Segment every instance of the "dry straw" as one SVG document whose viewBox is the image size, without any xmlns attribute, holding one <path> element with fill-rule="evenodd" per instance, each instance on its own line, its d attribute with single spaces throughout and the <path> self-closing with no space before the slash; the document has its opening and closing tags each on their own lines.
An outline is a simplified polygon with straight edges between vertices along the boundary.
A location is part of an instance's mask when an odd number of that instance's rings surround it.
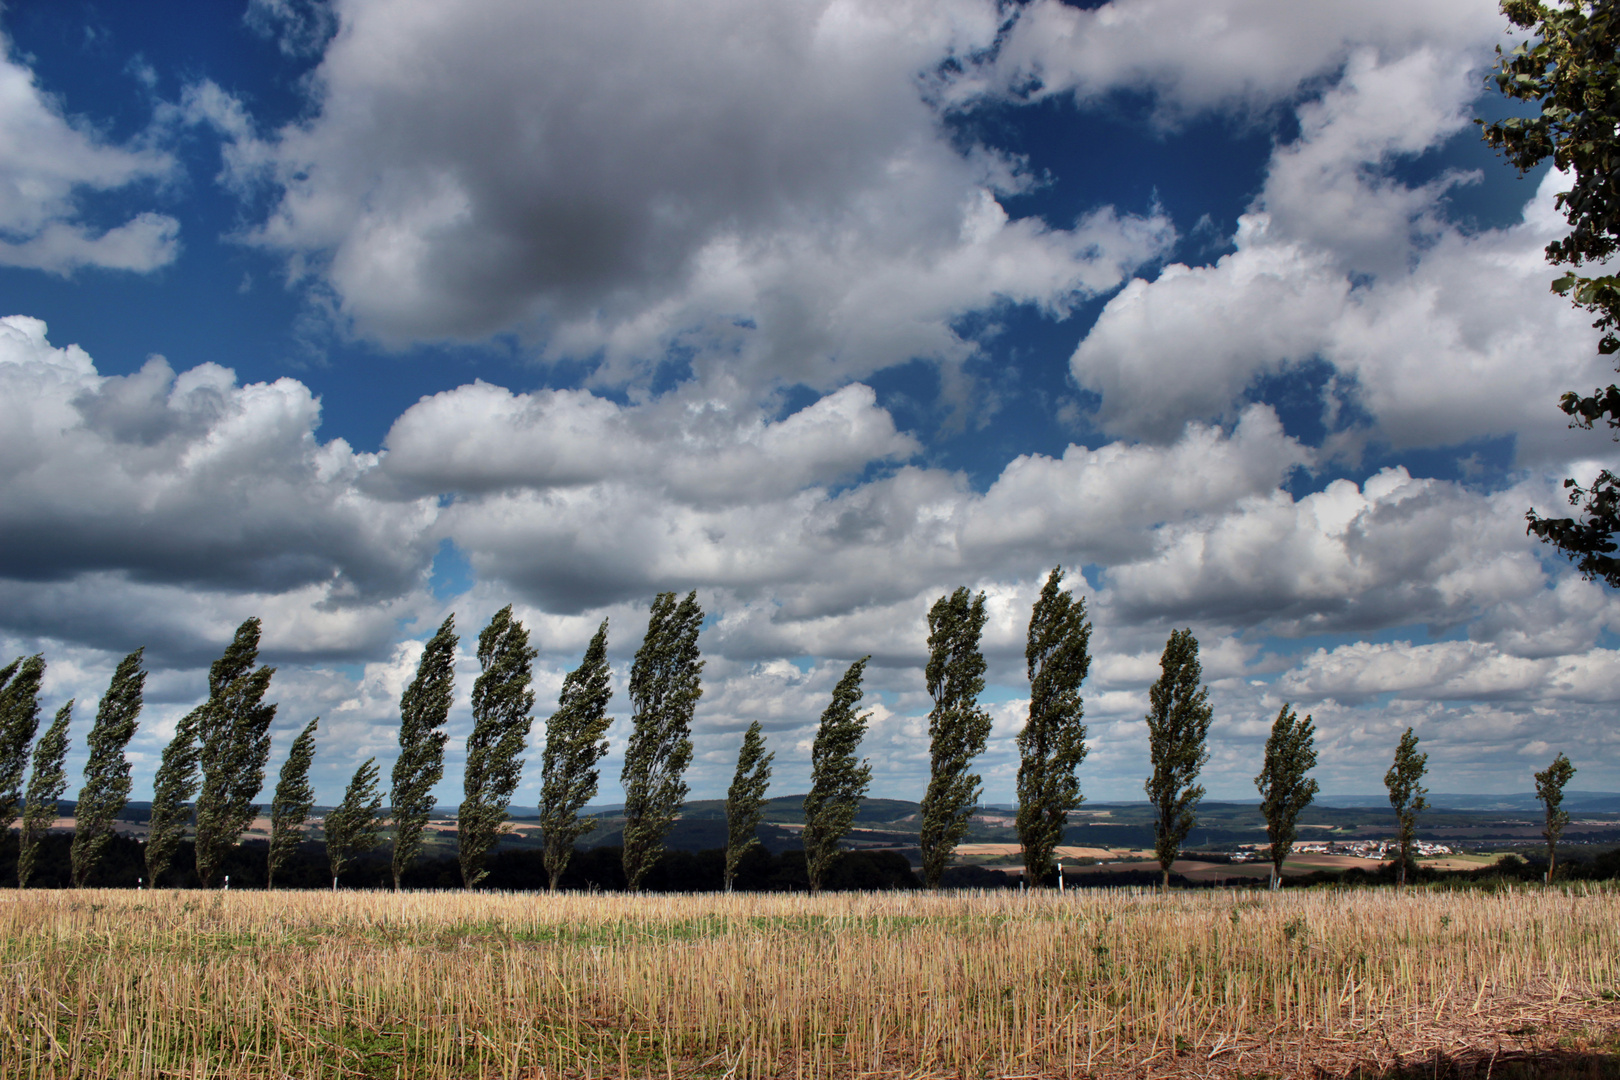
<svg viewBox="0 0 1620 1080">
<path fill-rule="evenodd" d="M 1350 1045 L 1371 1054 L 1447 1025 L 1459 1029 L 1533 993 L 1546 1007 L 1593 1002 L 1616 982 L 1618 897 L 1604 888 L 1470 893 L 1379 890 L 1185 893 L 718 895 L 643 896 L 386 893 L 23 892 L 0 904 L 0 1074 L 8 1077 L 673 1076 L 1074 1075 L 1181 1066 L 1300 1069 L 1311 1052 Z"/>
</svg>

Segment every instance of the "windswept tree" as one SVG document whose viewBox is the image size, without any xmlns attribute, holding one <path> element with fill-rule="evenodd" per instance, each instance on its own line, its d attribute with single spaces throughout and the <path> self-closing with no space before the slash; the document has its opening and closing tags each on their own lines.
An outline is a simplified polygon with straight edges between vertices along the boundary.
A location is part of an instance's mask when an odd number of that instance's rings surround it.
<svg viewBox="0 0 1620 1080">
<path fill-rule="evenodd" d="M 28 766 L 30 748 L 38 728 L 40 709 L 38 702 L 39 689 L 46 666 L 41 654 L 18 659 L 0 669 L 0 836 L 4 835 L 15 819 L 22 801 L 23 785 Z"/>
<path fill-rule="evenodd" d="M 181 843 L 191 814 L 188 804 L 198 789 L 199 735 L 205 706 L 198 706 L 178 722 L 175 733 L 164 749 L 154 780 L 154 791 L 144 854 L 147 879 L 155 888 L 160 877 L 168 872 Z"/>
<path fill-rule="evenodd" d="M 630 891 L 637 891 L 663 850 L 663 839 L 684 803 L 688 788 L 682 777 L 692 758 L 691 721 L 700 695 L 703 666 L 697 642 L 704 614 L 692 591 L 677 604 L 674 592 L 659 593 L 651 605 L 648 629 L 633 662 L 629 687 L 632 709 L 632 731 L 621 774 L 626 800 L 622 864 Z"/>
<path fill-rule="evenodd" d="M 1546 770 L 1534 774 L 1537 798 L 1543 803 L 1545 813 L 1544 836 L 1547 842 L 1549 861 L 1547 875 L 1548 884 L 1552 882 L 1556 869 L 1556 847 L 1562 832 L 1569 821 L 1569 814 L 1560 808 L 1565 786 L 1577 771 L 1566 756 L 1561 752 Z"/>
<path fill-rule="evenodd" d="M 532 721 L 532 661 L 538 652 L 529 646 L 529 634 L 508 605 L 496 613 L 480 635 L 477 655 L 482 671 L 472 690 L 473 730 L 467 741 L 463 799 L 458 815 L 458 858 L 465 888 L 472 889 L 486 876 L 485 860 L 505 830 L 509 803 L 521 776 L 524 749 Z"/>
<path fill-rule="evenodd" d="M 1317 754 L 1314 748 L 1315 729 L 1309 714 L 1302 722 L 1286 702 L 1275 719 L 1265 747 L 1263 770 L 1254 778 L 1261 797 L 1261 811 L 1266 823 L 1272 865 L 1271 888 L 1279 889 L 1283 864 L 1297 838 L 1297 820 L 1300 813 L 1313 800 L 1319 789 L 1317 782 L 1306 775 L 1317 764 Z"/>
<path fill-rule="evenodd" d="M 373 757 L 359 767 L 346 788 L 342 803 L 327 815 L 324 824 L 325 844 L 334 890 L 338 888 L 339 879 L 350 868 L 357 857 L 372 850 L 378 845 L 381 826 L 382 793 L 379 784 L 380 774 Z"/>
<path fill-rule="evenodd" d="M 539 812 L 544 847 L 543 855 L 550 891 L 556 891 L 578 840 L 595 826 L 591 819 L 580 819 L 579 813 L 597 793 L 599 780 L 598 763 L 607 752 L 606 732 L 611 722 L 606 710 L 612 695 L 610 667 L 606 655 L 608 622 L 604 619 L 588 645 L 580 666 L 565 676 L 557 709 L 547 721 Z"/>
<path fill-rule="evenodd" d="M 1168 890 L 1171 867 L 1196 821 L 1196 809 L 1206 790 L 1194 782 L 1208 758 L 1207 737 L 1212 718 L 1207 689 L 1199 686 L 1202 676 L 1197 642 L 1189 628 L 1172 632 L 1161 658 L 1161 676 L 1150 689 L 1150 710 L 1146 716 L 1153 773 L 1144 786 L 1154 811 L 1155 853 L 1161 867 L 1164 888 Z"/>
<path fill-rule="evenodd" d="M 314 804 L 315 796 L 309 780 L 309 773 L 315 750 L 315 736 L 320 717 L 315 717 L 296 737 L 280 770 L 270 809 L 271 834 L 268 847 L 266 889 L 273 889 L 275 875 L 296 850 L 304 835 L 303 830 Z"/>
<path fill-rule="evenodd" d="M 414 679 L 401 696 L 400 752 L 391 771 L 391 797 L 394 834 L 391 869 L 395 891 L 400 889 L 402 876 L 421 851 L 423 833 L 435 803 L 434 790 L 444 773 L 444 748 L 449 736 L 444 729 L 453 700 L 455 653 L 459 640 L 454 631 L 454 617 L 452 613 L 425 646 Z"/>
<path fill-rule="evenodd" d="M 1060 588 L 1064 576 L 1061 566 L 1051 570 L 1032 612 L 1027 634 L 1026 663 L 1031 688 L 1028 719 L 1017 740 L 1020 756 L 1017 823 L 1027 879 L 1034 886 L 1056 871 L 1054 852 L 1061 840 L 1069 813 L 1083 802 L 1076 771 L 1087 755 L 1081 686 L 1089 671 L 1089 639 L 1092 627 L 1086 616 L 1085 601 Z"/>
<path fill-rule="evenodd" d="M 1411 850 L 1415 840 L 1417 814 L 1427 808 L 1426 795 L 1427 789 L 1420 785 L 1426 770 L 1427 754 L 1417 753 L 1418 739 L 1410 726 L 1399 741 L 1392 765 L 1384 780 L 1398 823 L 1399 864 L 1397 872 L 1398 885 L 1406 885 L 1408 867 L 1412 861 Z"/>
<path fill-rule="evenodd" d="M 822 716 L 812 748 L 811 786 L 804 802 L 805 826 L 802 834 L 810 890 L 818 894 L 838 854 L 838 845 L 851 829 L 870 782 L 871 766 L 857 757 L 858 747 L 866 731 L 871 714 L 857 711 L 863 695 L 862 680 L 869 656 L 853 663 L 834 689 L 831 702 Z"/>
<path fill-rule="evenodd" d="M 929 716 L 931 777 L 921 805 L 920 844 L 924 880 L 929 889 L 936 889 L 957 844 L 965 834 L 981 790 L 981 777 L 969 771 L 975 758 L 984 750 L 991 728 L 989 713 L 977 705 L 977 696 L 984 689 L 986 663 L 978 647 L 986 617 L 984 592 L 972 596 L 966 587 L 959 587 L 951 595 L 938 599 L 928 614 L 930 656 L 925 671 L 927 688 L 935 704 Z"/>
<path fill-rule="evenodd" d="M 28 783 L 19 844 L 18 869 L 19 888 L 26 888 L 31 877 L 41 841 L 48 833 L 57 816 L 58 801 L 67 788 L 65 758 L 68 745 L 68 735 L 74 701 L 69 700 L 59 710 L 50 726 L 33 749 L 31 774 Z"/>
<path fill-rule="evenodd" d="M 230 645 L 210 669 L 210 697 L 201 712 L 199 764 L 203 778 L 196 802 L 196 870 L 203 887 L 211 887 L 218 877 L 226 854 L 252 823 L 260 808 L 254 801 L 262 789 L 271 743 L 269 731 L 277 706 L 263 702 L 275 669 L 256 665 L 261 631 L 260 620 L 252 617 L 240 625 Z"/>
<path fill-rule="evenodd" d="M 725 806 L 728 830 L 723 879 L 726 893 L 732 891 L 738 865 L 746 852 L 758 844 L 757 831 L 762 819 L 762 812 L 771 775 L 774 753 L 767 753 L 760 723 L 755 720 L 745 732 L 733 781 L 729 788 Z"/>
<path fill-rule="evenodd" d="M 144 649 L 136 649 L 119 663 L 99 707 L 87 744 L 89 752 L 75 814 L 75 827 L 70 852 L 72 881 L 75 888 L 85 888 L 112 837 L 112 824 L 125 807 L 131 788 L 130 765 L 123 752 L 137 729 L 146 675 L 142 662 Z"/>
</svg>

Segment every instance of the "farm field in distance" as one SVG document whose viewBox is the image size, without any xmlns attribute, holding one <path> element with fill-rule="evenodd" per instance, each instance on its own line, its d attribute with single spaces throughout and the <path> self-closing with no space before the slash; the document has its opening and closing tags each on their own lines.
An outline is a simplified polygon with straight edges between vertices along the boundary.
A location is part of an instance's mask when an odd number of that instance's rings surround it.
<svg viewBox="0 0 1620 1080">
<path fill-rule="evenodd" d="M 1496 1075 L 1612 1075 L 1620 1022 L 1620 894 L 1605 885 L 1490 891 L 1369 889 L 1043 892 L 639 895 L 349 892 L 29 891 L 0 896 L 0 1074 L 56 1077 L 764 1077 L 1396 1075 L 1390 1069 Z"/>
</svg>

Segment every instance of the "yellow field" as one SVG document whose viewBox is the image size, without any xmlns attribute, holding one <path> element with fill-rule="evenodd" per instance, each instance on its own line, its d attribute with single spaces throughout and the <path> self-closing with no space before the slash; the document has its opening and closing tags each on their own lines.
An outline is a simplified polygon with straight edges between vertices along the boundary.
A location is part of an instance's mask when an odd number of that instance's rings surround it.
<svg viewBox="0 0 1620 1080">
<path fill-rule="evenodd" d="M 1620 980 L 1620 895 L 1579 886 L 1485 894 L 1386 890 L 1150 893 L 647 896 L 30 891 L 0 896 L 0 1075 L 9 1077 L 642 1076 L 787 1077 L 1300 1074 L 1431 1050 L 1514 1055 L 1526 1046 L 1606 1047 L 1620 1020 L 1612 991 Z"/>
</svg>

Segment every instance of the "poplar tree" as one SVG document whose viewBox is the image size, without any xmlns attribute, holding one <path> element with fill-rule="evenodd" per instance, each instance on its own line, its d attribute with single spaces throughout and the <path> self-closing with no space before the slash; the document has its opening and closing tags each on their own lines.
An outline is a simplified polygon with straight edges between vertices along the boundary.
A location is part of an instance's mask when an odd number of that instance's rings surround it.
<svg viewBox="0 0 1620 1080">
<path fill-rule="evenodd" d="M 1315 731 L 1310 714 L 1302 722 L 1285 702 L 1272 726 L 1265 748 L 1263 770 L 1254 778 L 1261 797 L 1261 810 L 1266 822 L 1272 866 L 1271 888 L 1279 889 L 1283 864 L 1297 837 L 1297 818 L 1301 811 L 1312 802 L 1319 789 L 1317 781 L 1305 776 L 1318 762 L 1313 740 Z"/>
<path fill-rule="evenodd" d="M 1196 807 L 1206 791 L 1194 782 L 1209 756 L 1206 743 L 1212 716 L 1207 689 L 1199 686 L 1202 676 L 1197 643 L 1189 628 L 1171 633 L 1161 658 L 1161 676 L 1150 690 L 1150 710 L 1147 716 L 1153 773 L 1143 786 L 1154 808 L 1155 852 L 1163 873 L 1163 887 L 1168 890 L 1171 865 L 1196 822 Z"/>
<path fill-rule="evenodd" d="M 700 677 L 704 666 L 696 643 L 704 614 L 693 591 L 677 604 L 674 592 L 659 593 L 651 604 L 648 630 L 633 662 L 629 690 L 632 706 L 632 731 L 621 774 L 626 800 L 622 862 L 629 889 L 637 891 L 663 850 L 663 838 L 683 805 L 688 789 L 682 777 L 692 758 L 691 720 L 702 691 Z"/>
<path fill-rule="evenodd" d="M 261 790 L 271 745 L 269 731 L 277 705 L 262 703 L 275 669 L 256 665 L 261 627 L 259 618 L 249 618 L 238 629 L 232 643 L 210 669 L 210 698 L 201 712 L 199 764 L 203 778 L 196 805 L 196 870 L 204 888 L 211 887 L 229 850 L 252 823 L 261 808 L 253 802 Z"/>
<path fill-rule="evenodd" d="M 4 835 L 17 815 L 21 802 L 30 749 L 38 728 L 40 711 L 38 695 L 46 664 L 41 653 L 25 659 L 20 657 L 0 670 L 0 837 Z"/>
<path fill-rule="evenodd" d="M 169 870 L 184 835 L 190 812 L 186 804 L 197 793 L 198 779 L 199 734 L 204 706 L 200 706 L 187 714 L 178 722 L 175 733 L 165 748 L 154 781 L 154 788 L 145 853 L 147 879 L 155 888 L 160 877 Z"/>
<path fill-rule="evenodd" d="M 87 744 L 89 752 L 75 814 L 75 827 L 70 852 L 72 881 L 75 888 L 86 887 L 112 836 L 112 823 L 124 809 L 131 789 L 130 765 L 123 752 L 137 729 L 146 674 L 142 666 L 143 649 L 136 649 L 119 663 L 99 707 Z"/>
<path fill-rule="evenodd" d="M 315 734 L 320 720 L 316 716 L 296 737 L 280 770 L 270 809 L 271 833 L 268 847 L 266 889 L 273 889 L 275 874 L 295 851 L 303 837 L 303 828 L 314 805 L 315 795 L 309 780 L 309 773 L 315 750 Z"/>
<path fill-rule="evenodd" d="M 1033 609 L 1027 633 L 1026 662 L 1031 689 L 1028 719 L 1017 740 L 1020 753 L 1017 824 L 1027 879 L 1034 886 L 1056 870 L 1054 852 L 1061 839 L 1070 812 L 1083 802 L 1076 771 L 1088 753 L 1081 686 L 1089 671 L 1089 640 L 1091 629 L 1083 598 L 1075 600 L 1070 591 L 1060 589 L 1064 574 L 1061 567 L 1053 568 Z"/>
<path fill-rule="evenodd" d="M 727 894 L 732 891 L 737 868 L 744 854 L 759 843 L 757 836 L 772 770 L 773 753 L 766 753 L 760 722 L 754 721 L 745 732 L 736 770 L 726 800 L 728 835 L 724 872 L 724 887 Z"/>
<path fill-rule="evenodd" d="M 380 774 L 373 757 L 361 765 L 347 785 L 342 803 L 328 814 L 324 823 L 325 843 L 334 890 L 338 887 L 339 877 L 349 869 L 355 858 L 377 847 L 381 826 L 380 815 L 383 799 L 379 784 Z"/>
<path fill-rule="evenodd" d="M 435 804 L 434 790 L 444 773 L 444 748 L 449 736 L 444 729 L 453 700 L 455 653 L 459 641 L 451 614 L 425 646 L 414 678 L 401 697 L 400 753 L 391 771 L 391 796 L 394 837 L 391 868 L 395 891 L 400 890 L 402 875 L 421 851 L 423 833 Z"/>
<path fill-rule="evenodd" d="M 1418 739 L 1410 726 L 1398 743 L 1392 766 L 1384 778 L 1390 801 L 1397 817 L 1399 852 L 1398 885 L 1405 886 L 1407 878 L 1407 869 L 1411 859 L 1410 852 L 1415 839 L 1417 814 L 1428 807 L 1425 797 L 1427 790 L 1420 783 L 1426 771 L 1427 755 L 1417 753 Z"/>
<path fill-rule="evenodd" d="M 1556 846 L 1563 830 L 1570 820 L 1568 813 L 1561 808 L 1564 787 L 1577 771 L 1564 753 L 1559 753 L 1548 769 L 1534 774 L 1537 798 L 1543 803 L 1545 813 L 1544 836 L 1547 841 L 1549 862 L 1546 881 L 1551 884 L 1556 867 Z"/>
<path fill-rule="evenodd" d="M 58 801 L 66 789 L 67 781 L 64 765 L 68 742 L 68 734 L 74 701 L 69 700 L 59 710 L 50 726 L 34 748 L 31 773 L 28 783 L 19 844 L 18 867 L 19 888 L 26 888 L 31 877 L 40 844 L 57 817 Z"/>
<path fill-rule="evenodd" d="M 812 749 L 811 788 L 804 801 L 805 824 L 803 842 L 811 893 L 818 893 L 838 853 L 838 843 L 848 834 L 870 782 L 871 768 L 867 762 L 857 760 L 857 750 L 871 715 L 857 710 L 863 696 L 862 677 L 870 656 L 854 662 L 834 689 L 831 702 L 822 715 Z"/>
<path fill-rule="evenodd" d="M 977 696 L 984 689 L 986 663 L 978 647 L 986 617 L 984 592 L 972 597 L 965 586 L 935 602 L 928 615 L 930 656 L 925 671 L 927 687 L 935 705 L 930 714 L 930 782 L 921 804 L 920 846 L 925 884 L 935 890 L 955 848 L 965 834 L 982 787 L 980 776 L 968 771 L 974 759 L 984 750 L 991 728 L 990 714 L 977 705 Z"/>
<path fill-rule="evenodd" d="M 598 764 L 609 748 L 604 736 L 611 722 L 606 710 L 613 693 L 610 683 L 611 673 L 606 654 L 608 622 L 604 619 L 587 647 L 580 666 L 565 676 L 557 709 L 547 721 L 539 812 L 544 847 L 543 858 L 551 891 L 555 892 L 574 851 L 575 843 L 595 825 L 578 814 L 597 793 L 599 780 Z"/>
<path fill-rule="evenodd" d="M 473 730 L 467 741 L 463 800 L 458 815 L 458 857 L 465 888 L 472 889 L 487 873 L 482 866 L 504 830 L 509 802 L 521 776 L 523 751 L 532 720 L 531 662 L 538 653 L 530 646 L 528 633 L 509 605 L 497 612 L 480 635 L 477 655 L 482 671 L 472 690 Z"/>
</svg>

